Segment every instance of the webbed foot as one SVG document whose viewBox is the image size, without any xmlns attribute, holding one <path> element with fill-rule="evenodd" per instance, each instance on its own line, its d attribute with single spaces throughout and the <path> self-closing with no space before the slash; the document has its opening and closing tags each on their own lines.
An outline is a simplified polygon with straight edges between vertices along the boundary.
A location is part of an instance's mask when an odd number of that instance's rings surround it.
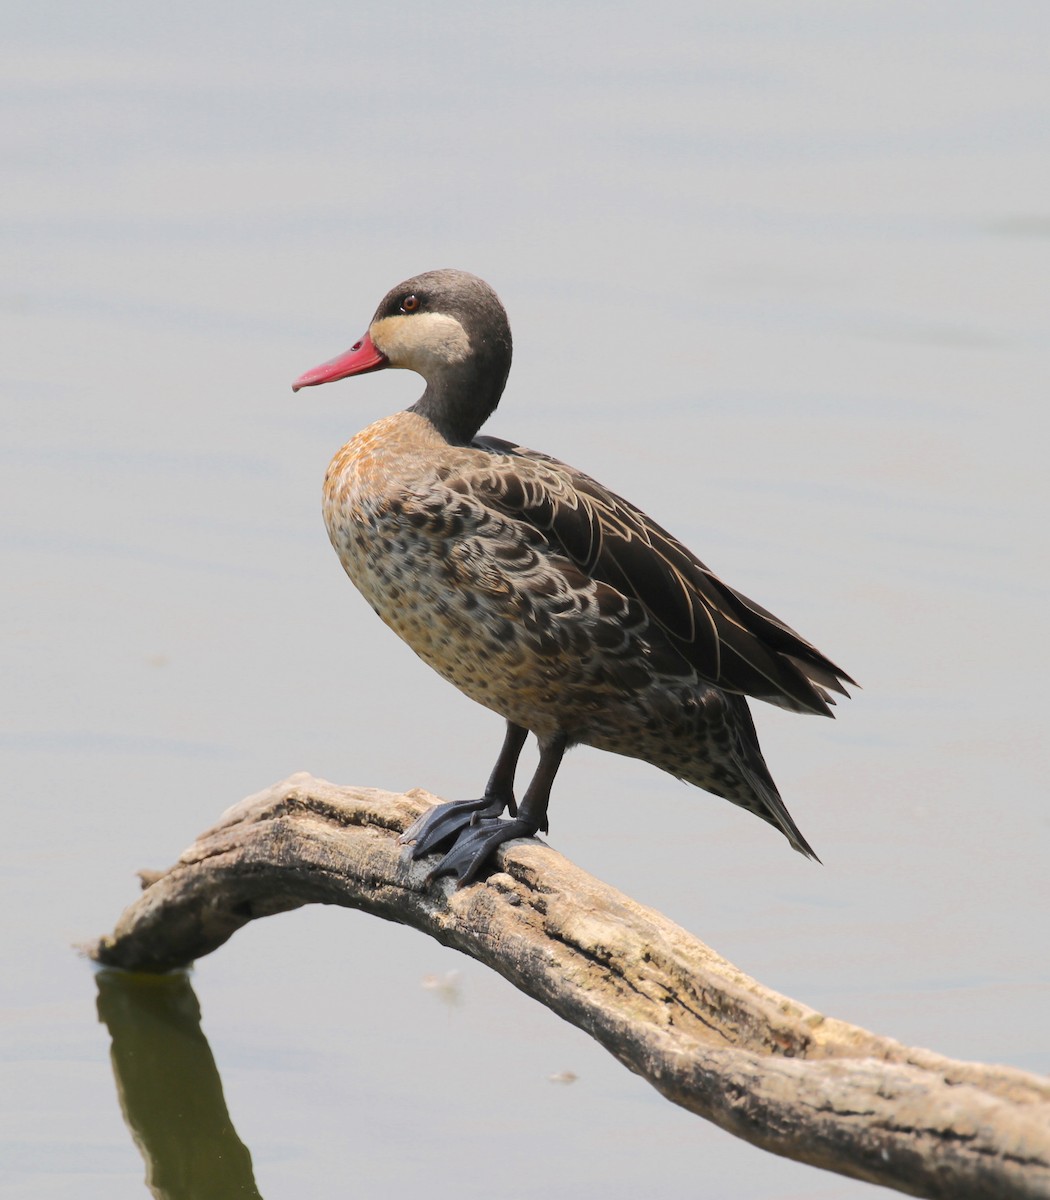
<svg viewBox="0 0 1050 1200">
<path fill-rule="evenodd" d="M 498 817 L 507 804 L 487 796 L 476 800 L 441 803 L 424 812 L 398 839 L 401 845 L 413 843 L 411 858 L 416 860 L 432 852 L 448 850 L 461 832 L 478 820 Z"/>
<path fill-rule="evenodd" d="M 493 857 L 498 846 L 513 839 L 534 836 L 537 830 L 534 824 L 521 818 L 508 819 L 486 816 L 468 824 L 460 834 L 442 860 L 430 873 L 428 881 L 448 873 L 457 877 L 457 886 L 461 887 L 475 880 Z"/>
<path fill-rule="evenodd" d="M 411 857 L 416 860 L 433 851 L 446 851 L 443 858 L 427 877 L 427 881 L 446 874 L 454 875 L 462 886 L 476 879 L 490 862 L 499 845 L 517 838 L 534 836 L 539 830 L 548 831 L 547 810 L 551 786 L 570 740 L 565 732 L 540 738 L 540 762 L 518 810 L 513 790 L 515 768 L 527 731 L 508 720 L 504 743 L 482 799 L 439 804 L 420 816 L 398 839 L 401 844 L 413 843 Z M 510 819 L 500 819 L 504 809 L 509 810 Z"/>
</svg>

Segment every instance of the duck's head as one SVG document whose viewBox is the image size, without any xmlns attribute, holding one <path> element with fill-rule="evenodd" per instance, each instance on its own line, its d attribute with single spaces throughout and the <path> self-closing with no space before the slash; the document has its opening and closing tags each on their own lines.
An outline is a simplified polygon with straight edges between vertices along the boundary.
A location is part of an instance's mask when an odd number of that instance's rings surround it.
<svg viewBox="0 0 1050 1200">
<path fill-rule="evenodd" d="M 429 419 L 449 440 L 468 443 L 499 402 L 510 369 L 512 344 L 507 314 L 494 290 L 477 276 L 459 270 L 447 269 L 423 273 L 393 287 L 380 303 L 365 335 L 349 351 L 303 374 L 292 384 L 293 391 L 389 367 L 413 370 L 426 380 L 426 392 L 412 408 Z"/>
</svg>

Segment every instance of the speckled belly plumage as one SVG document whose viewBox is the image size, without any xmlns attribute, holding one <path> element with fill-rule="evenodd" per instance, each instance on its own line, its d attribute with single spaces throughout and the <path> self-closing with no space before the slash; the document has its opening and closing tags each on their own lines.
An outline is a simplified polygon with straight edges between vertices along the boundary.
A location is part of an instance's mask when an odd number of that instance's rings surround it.
<svg viewBox="0 0 1050 1200">
<path fill-rule="evenodd" d="M 405 412 L 383 420 L 363 431 L 335 456 L 325 481 L 324 510 L 330 538 L 349 576 L 380 617 L 433 668 L 477 702 L 541 736 L 565 731 L 572 741 L 639 758 L 746 807 L 756 808 L 768 785 L 745 701 L 700 680 L 692 667 L 667 642 L 642 605 L 584 574 L 537 529 L 489 508 L 447 482 L 457 474 L 456 455 L 476 456 L 481 452 L 432 442 L 424 419 Z"/>
</svg>

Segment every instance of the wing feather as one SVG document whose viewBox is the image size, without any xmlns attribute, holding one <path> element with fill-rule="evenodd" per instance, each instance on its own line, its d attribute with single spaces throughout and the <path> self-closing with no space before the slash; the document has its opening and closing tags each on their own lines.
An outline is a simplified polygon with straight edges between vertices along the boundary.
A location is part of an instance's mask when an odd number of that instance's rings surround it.
<svg viewBox="0 0 1050 1200">
<path fill-rule="evenodd" d="M 829 659 L 770 612 L 725 584 L 678 540 L 626 500 L 562 462 L 504 440 L 485 436 L 476 438 L 472 445 L 488 454 L 459 484 L 491 508 L 525 521 L 542 531 L 586 574 L 640 601 L 681 653 L 705 679 L 729 691 L 752 696 L 792 709 L 830 715 L 831 692 L 848 695 L 844 685 L 855 682 Z"/>
</svg>

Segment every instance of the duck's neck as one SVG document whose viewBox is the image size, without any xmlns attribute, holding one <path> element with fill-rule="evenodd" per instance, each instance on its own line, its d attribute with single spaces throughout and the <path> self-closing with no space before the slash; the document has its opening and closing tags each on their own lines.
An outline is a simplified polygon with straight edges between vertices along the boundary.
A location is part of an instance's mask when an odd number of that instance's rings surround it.
<svg viewBox="0 0 1050 1200">
<path fill-rule="evenodd" d="M 468 444 L 497 406 L 505 386 L 511 364 L 511 349 L 508 335 L 506 342 L 490 344 L 471 356 L 467 361 L 446 367 L 442 372 L 428 375 L 425 393 L 409 410 L 426 418 L 449 443 L 463 445 Z"/>
</svg>

